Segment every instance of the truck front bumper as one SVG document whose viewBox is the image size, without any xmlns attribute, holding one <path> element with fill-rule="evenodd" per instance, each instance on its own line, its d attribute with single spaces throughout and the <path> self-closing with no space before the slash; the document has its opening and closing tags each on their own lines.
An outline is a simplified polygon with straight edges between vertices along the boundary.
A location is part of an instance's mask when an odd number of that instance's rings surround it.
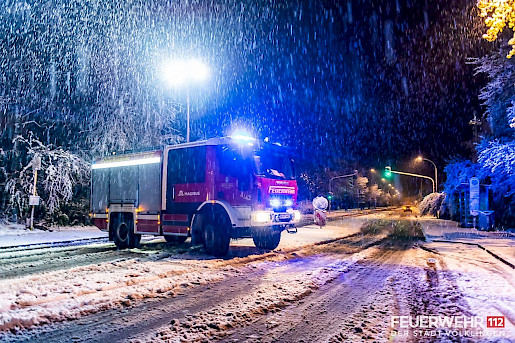
<svg viewBox="0 0 515 343">
<path fill-rule="evenodd" d="M 276 212 L 269 210 L 265 210 L 261 211 L 253 211 L 251 217 L 251 227 L 274 226 L 292 226 L 298 223 L 301 219 L 301 213 L 297 210 L 289 210 L 285 212 Z"/>
</svg>

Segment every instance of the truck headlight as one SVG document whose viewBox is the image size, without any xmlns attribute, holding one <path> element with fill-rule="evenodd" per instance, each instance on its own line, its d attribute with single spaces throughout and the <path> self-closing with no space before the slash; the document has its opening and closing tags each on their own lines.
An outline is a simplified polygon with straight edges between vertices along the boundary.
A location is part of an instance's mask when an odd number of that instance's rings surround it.
<svg viewBox="0 0 515 343">
<path fill-rule="evenodd" d="M 254 212 L 253 217 L 254 217 L 254 221 L 257 222 L 262 223 L 269 222 L 271 221 L 271 217 L 270 212 L 262 211 L 256 211 L 258 212 Z"/>
<path fill-rule="evenodd" d="M 284 201 L 284 205 L 287 207 L 291 207 L 293 204 L 293 200 L 291 199 L 287 199 Z"/>
</svg>

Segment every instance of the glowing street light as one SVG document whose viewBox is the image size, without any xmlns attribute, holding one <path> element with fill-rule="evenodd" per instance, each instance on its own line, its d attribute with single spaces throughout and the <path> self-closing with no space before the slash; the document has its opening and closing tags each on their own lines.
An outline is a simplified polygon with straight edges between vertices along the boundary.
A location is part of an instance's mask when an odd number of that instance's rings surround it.
<svg viewBox="0 0 515 343">
<path fill-rule="evenodd" d="M 431 163 L 434 167 L 435 171 L 435 186 L 437 192 L 438 190 L 438 183 L 437 172 L 437 168 L 434 162 L 428 159 L 421 156 L 419 156 L 415 158 L 415 161 L 418 162 L 427 161 Z"/>
<path fill-rule="evenodd" d="M 209 77 L 209 68 L 202 61 L 195 59 L 191 59 L 189 60 L 172 60 L 165 64 L 162 69 L 162 77 L 170 86 L 177 87 L 185 85 L 187 93 L 187 128 L 186 141 L 190 142 L 190 100 L 189 87 L 191 82 L 201 82 L 205 80 Z"/>
</svg>

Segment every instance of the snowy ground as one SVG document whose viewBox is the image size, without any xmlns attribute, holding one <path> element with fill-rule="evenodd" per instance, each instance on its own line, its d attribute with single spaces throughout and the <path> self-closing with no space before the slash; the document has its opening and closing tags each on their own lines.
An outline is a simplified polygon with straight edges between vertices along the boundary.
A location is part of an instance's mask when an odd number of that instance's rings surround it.
<svg viewBox="0 0 515 343">
<path fill-rule="evenodd" d="M 390 325 L 391 316 L 408 315 L 474 316 L 506 316 L 503 341 L 515 338 L 514 324 L 515 292 L 514 271 L 479 248 L 465 245 L 433 242 L 420 243 L 392 242 L 383 235 L 363 236 L 358 231 L 362 223 L 373 218 L 400 218 L 393 212 L 338 220 L 322 230 L 314 226 L 302 227 L 296 235 L 284 234 L 279 248 L 272 252 L 259 252 L 249 239 L 232 242 L 229 256 L 224 259 L 212 259 L 197 248 L 190 249 L 187 243 L 176 246 L 164 244 L 161 239 L 145 242 L 140 249 L 117 251 L 109 242 L 78 247 L 43 248 L 38 250 L 0 249 L 0 333 L 0 341 L 51 342 L 81 341 L 86 342 L 122 341 L 141 342 L 213 341 L 286 342 L 390 341 L 403 342 L 434 341 L 482 341 L 482 337 L 419 337 L 416 330 L 402 331 Z M 423 219 L 424 228 L 430 231 L 445 222 Z M 493 331 L 483 325 L 477 330 L 488 333 Z"/>
<path fill-rule="evenodd" d="M 107 237 L 107 233 L 101 231 L 97 228 L 93 226 L 65 227 L 53 227 L 49 230 L 43 230 L 37 229 L 31 230 L 23 225 L 3 222 L 5 223 L 0 223 L 0 247 L 15 246 L 19 245 L 36 244 L 84 239 Z"/>
</svg>

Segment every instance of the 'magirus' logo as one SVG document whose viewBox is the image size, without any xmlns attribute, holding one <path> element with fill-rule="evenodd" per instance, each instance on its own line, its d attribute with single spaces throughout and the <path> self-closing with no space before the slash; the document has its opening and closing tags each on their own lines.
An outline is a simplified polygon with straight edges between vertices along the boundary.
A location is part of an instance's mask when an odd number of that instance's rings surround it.
<svg viewBox="0 0 515 343">
<path fill-rule="evenodd" d="M 200 192 L 198 191 L 185 192 L 182 190 L 180 190 L 178 194 L 179 197 L 184 196 L 196 196 L 200 195 Z"/>
</svg>

